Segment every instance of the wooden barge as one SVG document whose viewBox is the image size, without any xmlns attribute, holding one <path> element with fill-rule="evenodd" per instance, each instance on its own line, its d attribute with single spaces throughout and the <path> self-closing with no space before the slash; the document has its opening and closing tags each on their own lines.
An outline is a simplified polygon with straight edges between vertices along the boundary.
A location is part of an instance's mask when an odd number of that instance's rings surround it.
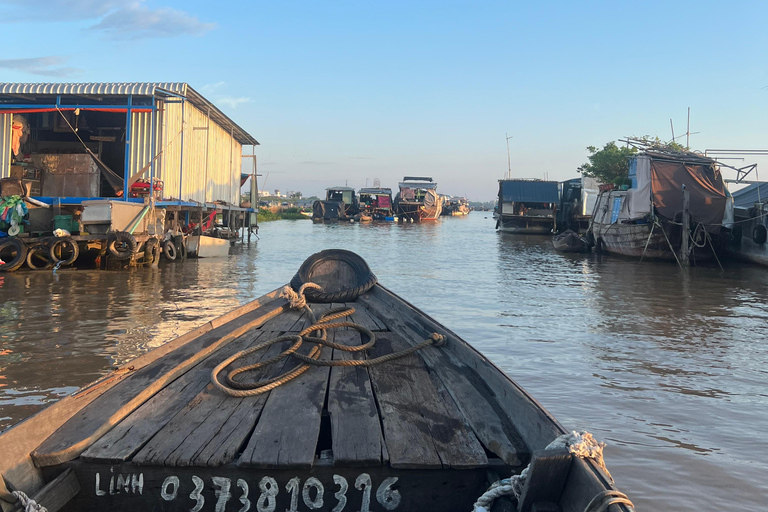
<svg viewBox="0 0 768 512">
<path fill-rule="evenodd" d="M 5 512 L 13 509 L 16 490 L 33 497 L 50 511 L 125 511 L 142 510 L 189 511 L 393 511 L 466 511 L 499 478 L 508 493 L 528 466 L 516 510 L 625 511 L 628 500 L 615 489 L 609 476 L 593 460 L 576 457 L 570 450 L 549 445 L 566 431 L 534 399 L 464 340 L 379 284 L 362 259 L 346 251 L 322 251 L 307 260 L 292 281 L 294 292 L 275 290 L 148 353 L 0 434 L 0 504 Z M 308 306 L 298 310 L 302 284 L 311 280 L 323 289 L 305 289 Z M 338 307 L 349 309 L 339 325 L 322 317 Z M 513 510 L 514 500 L 500 497 L 490 510 Z M 307 336 L 315 315 L 327 333 Z M 286 382 L 274 382 L 277 375 L 295 375 Z M 305 360 L 315 363 L 297 377 Z M 236 378 L 233 368 L 251 368 Z"/>
</svg>

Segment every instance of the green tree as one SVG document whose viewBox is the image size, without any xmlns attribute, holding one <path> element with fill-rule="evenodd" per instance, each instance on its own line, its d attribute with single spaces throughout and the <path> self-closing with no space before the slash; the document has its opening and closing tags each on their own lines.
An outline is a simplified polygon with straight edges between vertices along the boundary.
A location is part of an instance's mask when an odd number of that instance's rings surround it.
<svg viewBox="0 0 768 512">
<path fill-rule="evenodd" d="M 594 178 L 601 183 L 613 183 L 619 185 L 627 183 L 628 179 L 629 166 L 628 159 L 637 153 L 637 149 L 624 147 L 619 148 L 614 141 L 606 143 L 602 149 L 598 149 L 594 146 L 586 147 L 590 154 L 588 158 L 589 162 L 584 164 L 577 169 L 584 176 Z"/>
</svg>

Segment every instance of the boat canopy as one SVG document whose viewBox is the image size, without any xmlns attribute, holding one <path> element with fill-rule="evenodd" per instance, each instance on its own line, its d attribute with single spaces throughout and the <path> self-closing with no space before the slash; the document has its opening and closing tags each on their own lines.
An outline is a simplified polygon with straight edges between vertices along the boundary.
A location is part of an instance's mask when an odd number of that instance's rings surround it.
<svg viewBox="0 0 768 512">
<path fill-rule="evenodd" d="M 361 188 L 358 193 L 362 195 L 362 194 L 373 195 L 391 195 L 391 188 Z"/>
<path fill-rule="evenodd" d="M 500 186 L 500 196 L 501 202 L 508 203 L 512 202 L 533 203 L 559 203 L 560 198 L 559 193 L 559 183 L 554 181 L 528 180 L 499 180 Z"/>
<path fill-rule="evenodd" d="M 436 189 L 438 183 L 432 182 L 400 182 L 399 185 L 400 190 L 406 189 L 410 189 L 414 190 L 419 189 Z"/>
<path fill-rule="evenodd" d="M 672 219 L 683 210 L 683 186 L 688 190 L 690 199 L 689 210 L 694 221 L 704 224 L 708 230 L 718 230 L 725 218 L 730 218 L 728 209 L 732 209 L 719 168 L 714 160 L 698 157 L 695 161 L 683 157 L 675 158 L 666 155 L 660 156 L 645 152 L 630 160 L 630 169 L 629 176 L 633 184 L 632 188 L 615 196 L 614 202 L 604 214 L 610 214 L 610 223 L 625 220 L 640 219 L 651 213 L 653 207 L 661 217 Z"/>
<path fill-rule="evenodd" d="M 768 202 L 768 182 L 763 183 L 754 183 L 738 191 L 732 193 L 735 207 L 751 207 L 758 202 Z"/>
</svg>

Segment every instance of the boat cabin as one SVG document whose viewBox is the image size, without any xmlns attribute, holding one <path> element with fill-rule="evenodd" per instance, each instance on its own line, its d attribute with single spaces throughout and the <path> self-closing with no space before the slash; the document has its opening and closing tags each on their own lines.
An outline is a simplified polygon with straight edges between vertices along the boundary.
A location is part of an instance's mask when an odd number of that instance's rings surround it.
<svg viewBox="0 0 768 512">
<path fill-rule="evenodd" d="M 578 233 L 584 233 L 588 229 L 589 223 L 599 191 L 599 184 L 594 178 L 586 177 L 579 177 L 561 183 L 560 201 L 557 214 L 558 226 L 559 231 L 570 229 Z"/>
<path fill-rule="evenodd" d="M 559 183 L 554 181 L 515 179 L 499 180 L 499 192 L 498 196 L 499 214 L 497 221 L 497 229 L 506 232 L 524 234 L 548 234 L 557 230 L 557 210 L 560 200 Z"/>
<path fill-rule="evenodd" d="M 394 220 L 392 196 L 392 192 L 390 188 L 364 188 L 359 190 L 359 199 L 360 211 L 373 217 L 373 220 Z"/>
</svg>

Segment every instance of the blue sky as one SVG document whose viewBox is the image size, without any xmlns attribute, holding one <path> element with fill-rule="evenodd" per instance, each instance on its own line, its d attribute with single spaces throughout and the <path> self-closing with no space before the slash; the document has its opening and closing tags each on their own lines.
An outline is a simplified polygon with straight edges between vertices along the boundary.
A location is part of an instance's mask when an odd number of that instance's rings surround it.
<svg viewBox="0 0 768 512">
<path fill-rule="evenodd" d="M 339 183 L 362 188 L 376 178 L 392 188 L 403 175 L 434 175 L 441 192 L 481 200 L 492 199 L 507 168 L 505 133 L 509 132 L 513 177 L 563 179 L 577 176 L 576 168 L 587 160 L 586 147 L 633 135 L 671 138 L 670 117 L 677 135 L 684 133 L 688 106 L 691 112 L 691 145 L 693 149 L 722 148 L 754 149 L 768 147 L 768 47 L 766 2 L 606 2 L 506 2 L 398 1 L 310 2 L 288 1 L 211 2 L 156 0 L 0 0 L 0 25 L 9 45 L 0 63 L 0 82 L 187 81 L 262 142 L 257 149 L 259 168 L 268 189 L 299 190 L 309 196 Z M 768 161 L 760 164 L 768 179 Z"/>
</svg>

